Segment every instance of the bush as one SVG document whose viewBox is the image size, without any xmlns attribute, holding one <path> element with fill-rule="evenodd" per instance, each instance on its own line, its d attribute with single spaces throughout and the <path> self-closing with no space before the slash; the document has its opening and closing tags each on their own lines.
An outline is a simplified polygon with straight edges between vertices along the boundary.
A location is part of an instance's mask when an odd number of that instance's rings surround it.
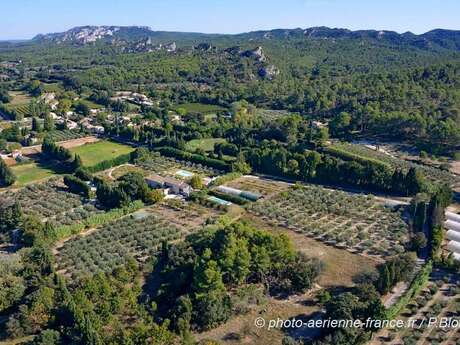
<svg viewBox="0 0 460 345">
<path fill-rule="evenodd" d="M 64 176 L 64 183 L 69 189 L 72 193 L 83 195 L 84 197 L 89 198 L 91 190 L 87 183 L 77 177 L 71 175 L 68 175 Z"/>
<path fill-rule="evenodd" d="M 80 167 L 75 172 L 75 176 L 84 181 L 92 181 L 93 177 L 89 171 L 87 169 Z"/>
</svg>

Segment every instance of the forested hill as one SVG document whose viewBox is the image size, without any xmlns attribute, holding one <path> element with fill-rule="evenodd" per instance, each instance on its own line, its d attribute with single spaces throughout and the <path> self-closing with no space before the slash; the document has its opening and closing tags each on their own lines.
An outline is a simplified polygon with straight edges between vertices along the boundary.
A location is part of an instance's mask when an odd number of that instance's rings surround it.
<svg viewBox="0 0 460 345">
<path fill-rule="evenodd" d="M 67 90 L 96 95 L 92 98 L 99 101 L 101 93 L 106 98 L 118 90 L 144 90 L 150 97 L 175 104 L 189 102 L 200 102 L 229 107 L 233 102 L 245 100 L 260 108 L 281 109 L 299 113 L 307 118 L 331 122 L 331 133 L 336 136 L 375 135 L 405 140 L 417 140 L 429 146 L 431 150 L 455 150 L 460 140 L 460 31 L 434 30 L 421 35 L 370 30 L 358 31 L 324 28 L 261 31 L 234 35 L 215 35 L 188 33 L 158 32 L 145 27 L 78 27 L 63 33 L 40 36 L 28 42 L 0 44 L 0 61 L 22 61 L 16 68 L 0 67 L 0 72 L 9 73 L 13 80 L 5 87 L 12 89 L 24 87 L 19 81 L 36 78 L 43 82 L 60 82 Z"/>
<path fill-rule="evenodd" d="M 65 32 L 46 34 L 40 34 L 34 37 L 34 41 L 44 41 L 86 43 L 93 42 L 100 39 L 114 39 L 135 40 L 150 38 L 156 43 L 164 43 L 171 40 L 183 43 L 199 40 L 211 43 L 224 43 L 229 41 L 260 40 L 341 40 L 348 39 L 376 41 L 386 44 L 407 45 L 419 48 L 432 50 L 447 49 L 460 50 L 460 31 L 437 29 L 418 35 L 408 32 L 400 34 L 393 31 L 361 30 L 355 31 L 339 28 L 315 27 L 304 29 L 279 29 L 251 32 L 234 35 L 155 31 L 148 27 L 132 26 L 128 27 L 118 26 L 84 26 L 73 28 Z"/>
</svg>

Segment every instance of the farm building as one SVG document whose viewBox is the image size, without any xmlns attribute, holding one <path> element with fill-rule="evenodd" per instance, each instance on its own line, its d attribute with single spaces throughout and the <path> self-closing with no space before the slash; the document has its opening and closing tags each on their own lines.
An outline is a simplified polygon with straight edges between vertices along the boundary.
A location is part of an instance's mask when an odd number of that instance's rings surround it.
<svg viewBox="0 0 460 345">
<path fill-rule="evenodd" d="M 446 238 L 450 240 L 447 246 L 447 250 L 452 253 L 456 260 L 460 260 L 460 215 L 450 212 L 446 212 L 445 215 L 447 219 L 444 224 L 444 227 L 448 230 Z"/>
<path fill-rule="evenodd" d="M 452 230 L 448 230 L 447 233 L 447 239 L 454 241 L 460 242 L 460 232 L 459 232 Z"/>
<path fill-rule="evenodd" d="M 460 223 L 455 221 L 449 220 L 447 220 L 444 224 L 445 228 L 449 229 L 447 230 L 451 230 L 455 231 L 460 232 Z"/>
<path fill-rule="evenodd" d="M 449 251 L 455 253 L 460 254 L 460 242 L 454 241 L 450 241 L 447 247 Z"/>
<path fill-rule="evenodd" d="M 233 204 L 230 202 L 214 196 L 209 196 L 211 197 L 206 198 L 212 202 L 216 203 L 220 205 L 229 206 Z"/>
<path fill-rule="evenodd" d="M 192 189 L 188 184 L 183 181 L 178 180 L 170 177 L 165 177 L 157 175 L 150 175 L 144 179 L 148 185 L 153 188 L 168 188 L 174 194 L 178 194 L 186 196 L 190 196 Z"/>
<path fill-rule="evenodd" d="M 235 188 L 224 186 L 218 186 L 217 189 L 220 192 L 227 194 L 236 196 L 252 201 L 257 201 L 261 196 L 259 194 L 247 191 L 240 190 Z"/>
<path fill-rule="evenodd" d="M 445 215 L 447 219 L 448 220 L 449 220 L 460 223 L 460 215 L 452 212 L 447 211 L 446 210 Z"/>
</svg>

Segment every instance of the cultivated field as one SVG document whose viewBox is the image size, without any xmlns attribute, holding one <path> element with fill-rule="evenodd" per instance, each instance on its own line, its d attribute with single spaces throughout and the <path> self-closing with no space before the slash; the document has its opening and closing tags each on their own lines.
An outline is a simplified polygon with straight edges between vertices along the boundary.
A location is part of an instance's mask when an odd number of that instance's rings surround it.
<svg viewBox="0 0 460 345">
<path fill-rule="evenodd" d="M 138 162 L 137 165 L 150 172 L 164 176 L 169 175 L 174 175 L 178 169 L 182 169 L 205 176 L 214 176 L 220 173 L 218 170 L 204 166 L 200 164 L 196 164 L 191 162 L 183 161 L 172 158 L 162 156 L 158 153 L 153 153 L 149 155 L 149 158 L 141 162 Z"/>
<path fill-rule="evenodd" d="M 452 345 L 460 344 L 460 328 L 441 327 L 432 325 L 428 328 L 428 320 L 435 317 L 439 320 L 444 317 L 451 318 L 458 321 L 460 316 L 460 276 L 440 270 L 434 270 L 431 276 L 427 287 L 422 290 L 420 294 L 411 301 L 397 318 L 403 320 L 417 320 L 413 328 L 391 329 L 381 330 L 370 344 L 375 345 L 385 344 L 400 345 L 429 345 L 433 344 Z"/>
<path fill-rule="evenodd" d="M 25 215 L 33 215 L 44 221 L 48 221 L 57 226 L 68 225 L 80 222 L 94 214 L 103 212 L 95 207 L 93 203 L 77 195 L 67 192 L 60 178 L 53 178 L 44 183 L 31 184 L 22 189 L 11 191 L 7 191 L 1 195 L 3 199 L 19 201 Z"/>
<path fill-rule="evenodd" d="M 27 104 L 27 106 L 32 99 L 32 98 L 24 92 L 22 91 L 10 91 L 9 93 L 11 97 L 11 101 L 8 104 L 16 106 L 17 105 L 22 105 Z"/>
<path fill-rule="evenodd" d="M 76 139 L 82 138 L 87 136 L 86 134 L 77 132 L 78 131 L 66 130 L 56 130 L 54 131 L 48 132 L 46 135 L 52 140 L 56 142 L 61 142 Z"/>
<path fill-rule="evenodd" d="M 408 228 L 402 217 L 401 212 L 392 210 L 382 205 L 371 195 L 352 194 L 347 192 L 328 189 L 318 186 L 309 185 L 305 186 L 294 186 L 268 200 L 249 204 L 248 211 L 266 220 L 336 247 L 358 253 L 377 257 L 393 255 L 404 251 L 404 244 L 408 239 Z"/>
<path fill-rule="evenodd" d="M 125 263 L 130 258 L 142 259 L 155 254 L 163 242 L 176 240 L 182 236 L 181 231 L 170 223 L 156 215 L 150 214 L 137 218 L 135 214 L 114 221 L 107 224 L 91 234 L 68 240 L 58 251 L 57 257 L 58 267 L 62 273 L 71 274 L 72 278 L 78 279 L 82 276 L 99 272 L 110 272 L 116 267 Z"/>
<path fill-rule="evenodd" d="M 205 222 L 212 222 L 225 213 L 223 211 L 213 208 L 209 208 L 193 202 L 186 202 L 176 199 L 169 199 L 158 205 L 153 208 L 152 212 L 167 218 L 171 223 L 187 232 L 192 232 L 203 226 Z"/>
<path fill-rule="evenodd" d="M 259 194 L 266 198 L 269 198 L 276 194 L 289 188 L 289 184 L 284 182 L 272 180 L 254 176 L 243 176 L 224 184 L 226 186 L 254 193 Z"/>
<path fill-rule="evenodd" d="M 57 249 L 57 255 L 58 269 L 76 279 L 86 274 L 91 274 L 100 271 L 109 272 L 119 265 L 125 263 L 130 257 L 142 262 L 148 257 L 156 254 L 162 242 L 178 240 L 200 227 L 207 221 L 214 219 L 221 214 L 217 211 L 194 203 L 188 203 L 178 200 L 166 200 L 164 203 L 138 211 L 128 216 L 118 219 L 64 242 L 63 246 Z"/>
</svg>

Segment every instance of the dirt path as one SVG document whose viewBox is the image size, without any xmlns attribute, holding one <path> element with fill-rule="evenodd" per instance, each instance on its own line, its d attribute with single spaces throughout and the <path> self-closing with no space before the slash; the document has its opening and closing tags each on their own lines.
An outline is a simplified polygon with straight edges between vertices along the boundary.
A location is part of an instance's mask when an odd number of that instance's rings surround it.
<svg viewBox="0 0 460 345">
<path fill-rule="evenodd" d="M 135 167 L 135 165 L 128 163 L 126 164 L 124 164 L 110 168 L 107 172 L 107 176 L 112 180 L 116 180 L 117 179 L 113 177 L 113 172 L 118 169 L 122 167 L 127 166 Z"/>
</svg>

